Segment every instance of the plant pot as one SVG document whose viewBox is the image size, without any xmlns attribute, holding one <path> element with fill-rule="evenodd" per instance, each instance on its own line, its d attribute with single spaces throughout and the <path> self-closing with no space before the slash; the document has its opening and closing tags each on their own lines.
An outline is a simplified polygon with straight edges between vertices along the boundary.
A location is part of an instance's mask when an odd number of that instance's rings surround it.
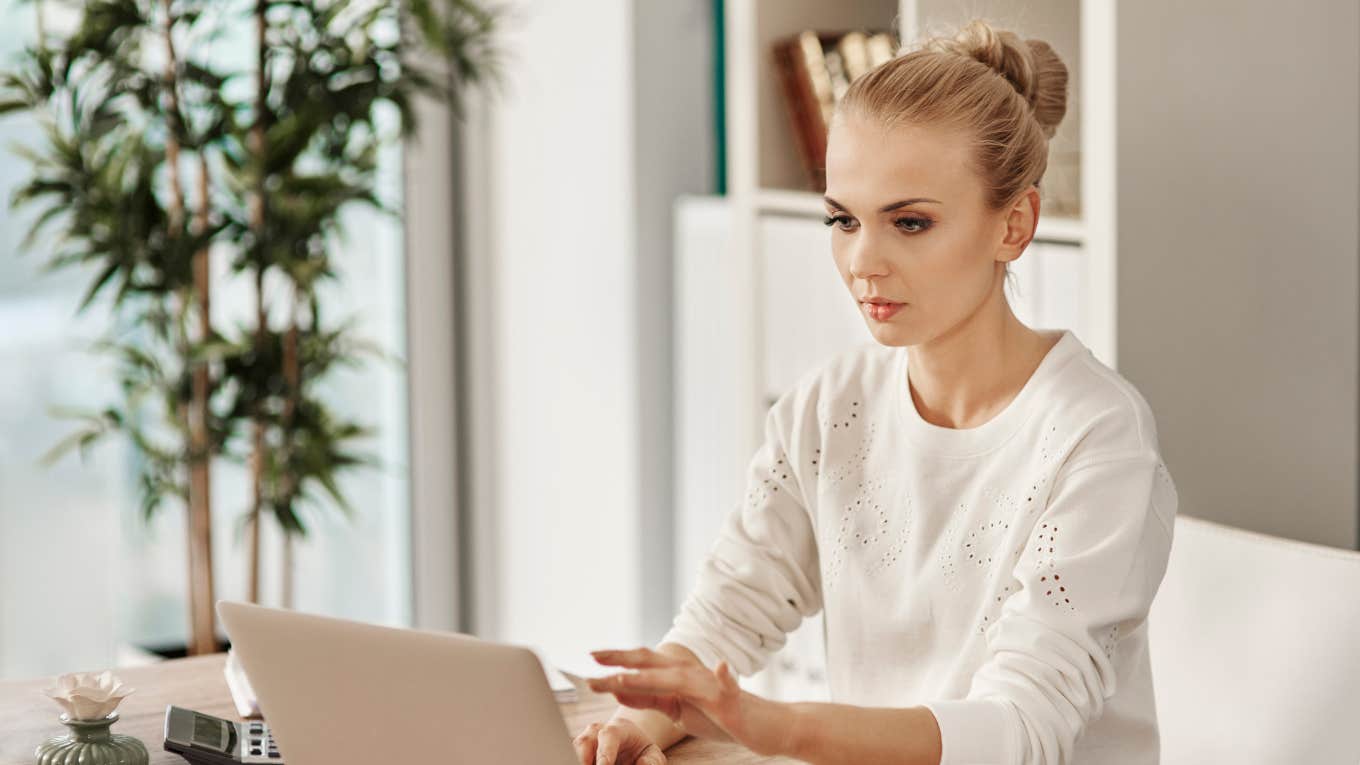
<svg viewBox="0 0 1360 765">
<path fill-rule="evenodd" d="M 116 712 L 101 720 L 85 721 L 71 720 L 64 714 L 58 719 L 71 730 L 67 735 L 50 738 L 34 750 L 38 765 L 149 765 L 149 754 L 142 742 L 134 737 L 111 733 L 108 728 L 120 718 Z"/>
</svg>

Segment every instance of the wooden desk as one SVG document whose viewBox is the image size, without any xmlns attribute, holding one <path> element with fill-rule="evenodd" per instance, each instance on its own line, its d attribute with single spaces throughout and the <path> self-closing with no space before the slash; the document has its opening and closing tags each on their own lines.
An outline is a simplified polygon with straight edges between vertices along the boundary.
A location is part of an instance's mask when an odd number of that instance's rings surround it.
<svg viewBox="0 0 1360 765">
<path fill-rule="evenodd" d="M 162 749 L 164 709 L 170 703 L 232 720 L 238 720 L 222 673 L 225 655 L 220 654 L 116 671 L 120 678 L 137 690 L 120 704 L 120 720 L 111 730 L 140 738 L 150 753 L 152 765 L 184 765 L 184 759 Z M 46 678 L 36 680 L 0 682 L 0 765 L 32 765 L 35 746 L 47 738 L 65 733 L 67 729 L 57 721 L 59 707 L 39 692 L 51 682 Z M 739 765 L 758 763 L 796 763 L 793 759 L 760 757 L 740 747 L 690 738 L 669 749 L 667 755 L 671 763 L 729 763 Z M 569 731 L 573 735 L 591 722 L 607 720 L 617 705 L 612 696 L 594 693 L 575 676 L 579 701 L 560 705 Z"/>
</svg>

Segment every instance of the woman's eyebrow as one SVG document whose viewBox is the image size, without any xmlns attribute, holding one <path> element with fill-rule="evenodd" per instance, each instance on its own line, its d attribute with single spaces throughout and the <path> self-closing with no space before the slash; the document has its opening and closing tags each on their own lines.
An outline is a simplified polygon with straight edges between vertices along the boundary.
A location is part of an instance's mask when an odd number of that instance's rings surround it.
<svg viewBox="0 0 1360 765">
<path fill-rule="evenodd" d="M 944 204 L 938 200 L 921 197 L 916 197 L 892 203 L 884 206 L 878 211 L 884 213 L 893 211 L 902 207 L 917 203 L 927 203 Z M 838 210 L 847 211 L 845 207 L 828 196 L 823 198 L 827 204 Z"/>
</svg>

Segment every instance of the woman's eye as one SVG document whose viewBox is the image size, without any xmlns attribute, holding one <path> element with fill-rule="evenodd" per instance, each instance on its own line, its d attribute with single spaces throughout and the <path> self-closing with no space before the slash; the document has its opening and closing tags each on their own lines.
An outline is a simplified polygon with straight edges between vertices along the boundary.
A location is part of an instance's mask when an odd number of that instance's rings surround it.
<svg viewBox="0 0 1360 765">
<path fill-rule="evenodd" d="M 915 233 L 923 231 L 927 229 L 931 226 L 931 222 L 927 219 L 915 217 L 905 217 L 895 221 L 896 225 L 909 233 Z"/>
<path fill-rule="evenodd" d="M 905 217 L 894 220 L 895 225 L 908 233 L 918 233 L 930 228 L 933 223 L 929 219 L 918 217 Z M 853 219 L 846 215 L 825 216 L 824 224 L 828 226 L 834 226 L 843 231 L 850 231 L 854 224 Z"/>
<path fill-rule="evenodd" d="M 835 216 L 829 216 L 824 219 L 824 224 L 828 226 L 836 225 L 836 227 L 842 230 L 848 230 L 847 226 L 851 221 L 850 217 L 843 215 L 837 215 Z"/>
</svg>

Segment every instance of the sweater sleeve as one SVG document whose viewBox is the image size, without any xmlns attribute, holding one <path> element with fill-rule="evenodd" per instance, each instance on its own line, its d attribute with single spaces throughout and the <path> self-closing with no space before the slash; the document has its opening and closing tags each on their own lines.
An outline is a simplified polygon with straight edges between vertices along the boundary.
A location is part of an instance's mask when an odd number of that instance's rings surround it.
<svg viewBox="0 0 1360 765">
<path fill-rule="evenodd" d="M 985 631 L 989 657 L 974 674 L 967 697 L 924 704 L 936 717 L 942 736 L 942 765 L 993 763 L 1000 765 L 1065 765 L 1071 763 L 1075 744 L 1087 723 L 1101 715 L 1104 704 L 1118 689 L 1110 644 L 1144 623 L 1168 562 L 1177 505 L 1176 492 L 1157 453 L 1144 451 L 1132 456 L 1091 458 L 1065 468 L 1056 479 L 1053 491 L 1012 571 L 1020 587 L 1004 602 L 997 620 Z"/>
<path fill-rule="evenodd" d="M 791 392 L 781 397 L 765 416 L 764 442 L 748 463 L 745 499 L 728 513 L 698 572 L 697 582 L 661 642 L 675 642 L 688 648 L 711 669 L 722 659 L 738 674 L 745 676 L 758 672 L 786 641 L 786 635 L 822 608 L 819 561 L 813 523 L 800 479 L 800 460 L 787 449 L 796 396 Z"/>
</svg>

